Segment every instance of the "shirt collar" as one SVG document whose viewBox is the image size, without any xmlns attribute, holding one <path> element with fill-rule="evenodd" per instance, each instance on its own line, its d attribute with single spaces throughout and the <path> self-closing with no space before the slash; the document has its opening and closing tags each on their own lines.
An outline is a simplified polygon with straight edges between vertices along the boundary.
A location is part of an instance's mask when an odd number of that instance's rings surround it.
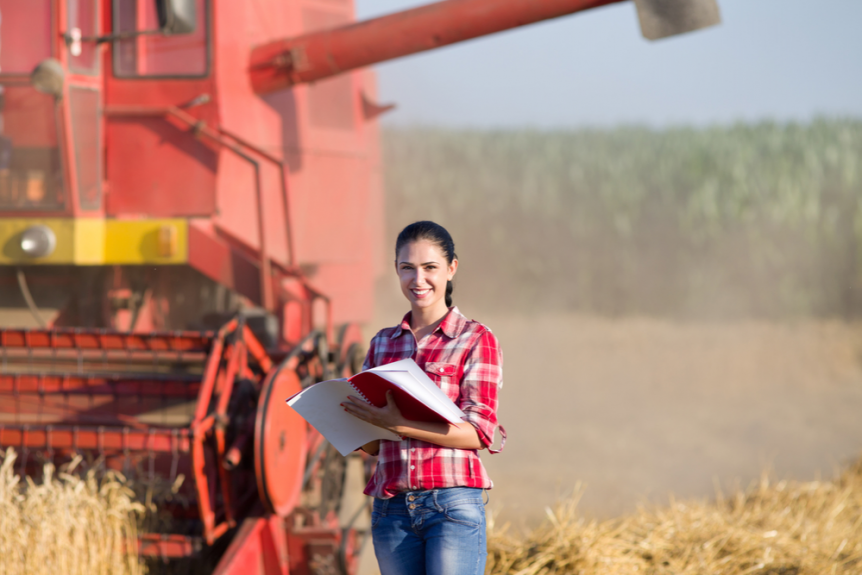
<svg viewBox="0 0 862 575">
<path fill-rule="evenodd" d="M 454 338 L 461 334 L 468 320 L 460 311 L 457 306 L 453 306 L 435 330 L 435 332 L 439 330 L 443 332 L 448 338 Z M 408 312 L 397 327 L 391 337 L 391 339 L 395 339 L 401 336 L 405 332 L 411 332 L 410 323 L 412 316 L 412 312 Z"/>
</svg>

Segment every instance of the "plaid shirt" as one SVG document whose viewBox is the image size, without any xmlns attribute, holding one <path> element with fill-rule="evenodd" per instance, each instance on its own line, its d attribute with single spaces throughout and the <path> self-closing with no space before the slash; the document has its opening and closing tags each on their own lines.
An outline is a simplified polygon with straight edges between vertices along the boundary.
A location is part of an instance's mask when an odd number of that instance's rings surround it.
<svg viewBox="0 0 862 575">
<path fill-rule="evenodd" d="M 502 353 L 497 339 L 485 325 L 468 319 L 454 306 L 437 328 L 418 345 L 410 326 L 411 312 L 406 315 L 400 325 L 382 330 L 372 339 L 363 370 L 411 357 L 466 415 L 468 422 L 474 426 L 482 443 L 492 453 L 499 452 L 491 449 L 497 424 L 498 393 L 502 383 Z M 406 438 L 401 441 L 381 440 L 379 455 L 375 472 L 365 490 L 365 494 L 385 499 L 405 491 L 416 491 L 448 487 L 492 488 L 493 484 L 480 460 L 477 450 L 450 448 L 415 439 Z M 500 429 L 505 443 L 505 431 Z"/>
</svg>

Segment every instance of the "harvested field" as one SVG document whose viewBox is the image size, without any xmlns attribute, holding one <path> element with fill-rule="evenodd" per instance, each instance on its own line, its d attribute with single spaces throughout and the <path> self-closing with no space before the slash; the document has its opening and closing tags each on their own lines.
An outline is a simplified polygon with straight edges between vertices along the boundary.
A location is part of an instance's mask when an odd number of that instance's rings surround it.
<svg viewBox="0 0 862 575">
<path fill-rule="evenodd" d="M 80 459 L 58 471 L 50 464 L 45 465 L 43 478 L 38 483 L 29 478 L 23 481 L 15 473 L 16 454 L 10 447 L 2 457 L 0 468 L 0 573 L 7 575 L 136 575 L 145 572 L 137 559 L 137 519 L 144 509 L 143 505 L 135 500 L 135 493 L 126 486 L 123 476 L 114 473 L 98 474 L 92 469 L 82 476 L 73 473 Z"/>
<path fill-rule="evenodd" d="M 862 452 L 862 324 L 833 321 L 689 323 L 647 318 L 600 319 L 575 315 L 508 317 L 471 313 L 491 326 L 502 340 L 506 363 L 500 415 L 510 434 L 506 451 L 497 456 L 483 456 L 495 482 L 491 504 L 505 518 L 534 525 L 543 517 L 542 509 L 569 495 L 579 481 L 586 486 L 580 510 L 599 519 L 632 513 L 640 502 L 666 503 L 670 495 L 683 499 L 712 496 L 716 482 L 727 488 L 751 483 L 767 468 L 779 478 L 806 481 L 829 479 Z"/>
<path fill-rule="evenodd" d="M 861 459 L 833 482 L 772 482 L 765 476 L 755 486 L 726 498 L 719 494 L 714 504 L 701 501 L 672 502 L 666 507 L 646 508 L 618 520 L 586 522 L 577 512 L 577 497 L 549 512 L 546 523 L 525 538 L 509 536 L 502 530 L 491 530 L 488 573 L 503 575 L 612 574 L 726 574 L 761 573 L 773 575 L 792 575 L 860 573 L 862 569 L 862 463 Z"/>
</svg>

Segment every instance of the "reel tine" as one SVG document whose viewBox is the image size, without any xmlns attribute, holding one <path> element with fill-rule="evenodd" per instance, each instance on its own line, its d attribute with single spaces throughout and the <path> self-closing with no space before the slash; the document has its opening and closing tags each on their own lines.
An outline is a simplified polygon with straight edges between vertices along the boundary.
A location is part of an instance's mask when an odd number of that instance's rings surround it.
<svg viewBox="0 0 862 575">
<path fill-rule="evenodd" d="M 48 460 L 53 464 L 54 462 L 54 452 L 52 440 L 52 436 L 53 426 L 50 424 L 48 424 L 45 429 L 46 429 L 46 452 Z"/>
<path fill-rule="evenodd" d="M 170 481 L 172 485 L 176 481 L 177 475 L 179 458 L 178 447 L 179 440 L 178 435 L 178 431 L 175 427 L 172 431 L 171 441 L 172 457 L 170 476 Z"/>
<path fill-rule="evenodd" d="M 155 464 L 155 454 L 151 447 L 148 454 L 148 485 L 149 489 L 154 489 L 156 481 Z M 153 430 L 150 430 L 150 436 L 152 437 Z"/>
<path fill-rule="evenodd" d="M 26 439 L 26 435 L 29 430 L 29 425 L 23 425 L 22 441 L 20 461 L 20 473 L 22 476 L 26 475 L 26 465 L 29 455 L 29 448 Z"/>
<path fill-rule="evenodd" d="M 123 428 L 122 440 L 123 450 L 123 469 L 122 473 L 126 478 L 130 478 L 130 471 L 131 465 L 130 456 L 130 452 L 128 444 L 129 438 L 129 429 L 127 426 Z"/>
</svg>

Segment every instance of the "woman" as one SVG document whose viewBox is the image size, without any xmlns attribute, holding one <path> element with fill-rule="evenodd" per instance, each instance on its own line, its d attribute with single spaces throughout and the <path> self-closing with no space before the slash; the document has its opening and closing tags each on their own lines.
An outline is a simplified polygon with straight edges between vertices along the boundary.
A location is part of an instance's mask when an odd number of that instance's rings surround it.
<svg viewBox="0 0 862 575">
<path fill-rule="evenodd" d="M 381 330 L 372 340 L 363 370 L 411 357 L 468 416 L 461 424 L 416 422 L 404 419 L 390 393 L 386 407 L 376 408 L 353 396 L 343 405 L 350 414 L 402 436 L 402 441 L 374 441 L 362 447 L 368 453 L 379 456 L 376 470 L 364 493 L 375 497 L 372 516 L 372 535 L 381 575 L 478 575 L 484 572 L 486 556 L 485 518 L 482 490 L 493 486 L 478 456 L 478 451 L 492 446 L 497 420 L 498 391 L 502 384 L 502 355 L 498 341 L 487 327 L 464 316 L 452 304 L 452 280 L 459 266 L 451 236 L 443 227 L 427 220 L 408 225 L 397 237 L 395 264 L 402 292 L 412 307 L 398 326 Z M 500 429 L 505 444 L 505 430 Z"/>
</svg>

